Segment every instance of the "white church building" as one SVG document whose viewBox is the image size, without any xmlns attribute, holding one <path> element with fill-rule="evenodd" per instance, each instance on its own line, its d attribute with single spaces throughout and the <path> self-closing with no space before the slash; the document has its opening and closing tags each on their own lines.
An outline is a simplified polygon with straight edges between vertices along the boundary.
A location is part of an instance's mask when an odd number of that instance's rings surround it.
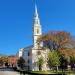
<svg viewBox="0 0 75 75">
<path fill-rule="evenodd" d="M 47 64 L 47 57 L 49 50 L 50 49 L 46 49 L 44 48 L 43 50 L 43 43 L 40 44 L 40 48 L 37 43 L 37 39 L 42 35 L 42 28 L 40 24 L 40 20 L 38 16 L 37 7 L 35 6 L 34 20 L 33 27 L 32 32 L 33 30 L 33 36 L 32 34 L 33 38 L 33 44 L 30 46 L 23 48 L 19 49 L 18 53 L 17 54 L 18 58 L 21 57 L 23 57 L 25 60 L 25 65 L 26 65 L 28 70 L 35 71 L 39 71 L 39 67 L 37 61 L 38 63 L 39 58 L 41 58 L 42 56 L 43 62 L 42 67 L 42 71 L 50 70 L 49 69 L 49 68 Z"/>
</svg>

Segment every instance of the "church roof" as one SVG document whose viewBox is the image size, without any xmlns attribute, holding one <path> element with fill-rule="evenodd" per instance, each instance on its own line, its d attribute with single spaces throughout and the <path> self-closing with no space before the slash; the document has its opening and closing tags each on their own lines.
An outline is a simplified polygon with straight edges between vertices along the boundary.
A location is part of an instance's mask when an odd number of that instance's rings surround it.
<svg viewBox="0 0 75 75">
<path fill-rule="evenodd" d="M 34 46 L 33 45 L 29 45 L 31 46 L 24 47 L 24 49 L 30 49 Z"/>
</svg>

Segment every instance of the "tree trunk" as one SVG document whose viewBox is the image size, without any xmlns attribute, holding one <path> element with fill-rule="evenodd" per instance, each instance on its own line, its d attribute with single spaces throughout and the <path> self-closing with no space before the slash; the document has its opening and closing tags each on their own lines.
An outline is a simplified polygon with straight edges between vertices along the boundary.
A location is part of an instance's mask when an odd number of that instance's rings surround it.
<svg viewBox="0 0 75 75">
<path fill-rule="evenodd" d="M 71 70 L 71 65 L 67 65 L 67 69 L 70 70 Z"/>
<path fill-rule="evenodd" d="M 68 62 L 67 69 L 70 70 L 71 70 L 70 59 L 70 57 L 68 57 Z"/>
<path fill-rule="evenodd" d="M 58 71 L 58 66 L 56 66 L 56 70 Z"/>
</svg>

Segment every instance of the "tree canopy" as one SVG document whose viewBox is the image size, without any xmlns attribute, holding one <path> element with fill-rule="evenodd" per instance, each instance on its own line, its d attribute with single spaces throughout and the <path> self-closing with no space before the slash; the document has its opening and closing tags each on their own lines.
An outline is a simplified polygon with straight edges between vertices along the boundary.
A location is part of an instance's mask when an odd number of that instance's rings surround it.
<svg viewBox="0 0 75 75">
<path fill-rule="evenodd" d="M 75 43 L 75 42 L 70 33 L 68 32 L 50 32 L 41 36 L 40 37 L 38 40 L 38 42 L 43 42 L 45 47 L 48 47 L 49 49 L 58 50 L 60 48 L 70 47 L 68 46 L 73 47 Z"/>
<path fill-rule="evenodd" d="M 50 49 L 50 51 L 58 51 L 58 52 L 61 56 L 63 56 L 65 59 L 67 59 L 67 61 L 71 60 L 71 59 L 75 59 L 75 40 L 69 32 L 63 32 L 62 30 L 61 32 L 48 32 L 48 33 L 41 36 L 38 38 L 38 41 L 37 41 L 38 43 L 43 42 L 45 48 L 46 47 Z M 55 64 L 58 61 L 58 58 L 57 57 L 55 57 L 56 53 L 53 53 L 51 54 L 51 53 L 49 54 L 50 57 L 49 58 L 52 59 L 50 60 L 50 63 L 51 61 L 56 60 L 52 64 Z M 54 58 L 52 58 L 53 56 Z M 70 59 L 70 58 L 72 58 Z M 52 55 L 53 54 L 53 55 Z"/>
<path fill-rule="evenodd" d="M 20 57 L 17 62 L 18 67 L 23 70 L 25 66 L 25 60 L 21 57 Z"/>
<path fill-rule="evenodd" d="M 54 66 L 56 66 L 58 68 L 59 65 L 60 67 L 60 59 L 59 55 L 57 51 L 50 51 L 48 54 L 48 63 L 49 67 Z"/>
</svg>

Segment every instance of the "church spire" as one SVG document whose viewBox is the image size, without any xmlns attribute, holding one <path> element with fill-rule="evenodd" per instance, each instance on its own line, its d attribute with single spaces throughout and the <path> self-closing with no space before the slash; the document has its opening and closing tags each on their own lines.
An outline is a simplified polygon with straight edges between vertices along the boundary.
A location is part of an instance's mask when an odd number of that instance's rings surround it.
<svg viewBox="0 0 75 75">
<path fill-rule="evenodd" d="M 38 13 L 36 3 L 35 5 L 35 17 L 39 18 L 38 17 Z"/>
<path fill-rule="evenodd" d="M 38 38 L 42 35 L 42 29 L 40 23 L 40 21 L 38 15 L 37 6 L 35 4 L 35 6 L 34 19 L 33 32 L 33 42 L 34 48 L 37 48 L 38 46 L 37 42 Z"/>
<path fill-rule="evenodd" d="M 35 3 L 35 12 L 37 15 L 37 7 Z"/>
<path fill-rule="evenodd" d="M 35 24 L 40 25 L 40 21 L 38 15 L 37 7 L 35 3 L 35 8 L 34 19 Z"/>
</svg>

